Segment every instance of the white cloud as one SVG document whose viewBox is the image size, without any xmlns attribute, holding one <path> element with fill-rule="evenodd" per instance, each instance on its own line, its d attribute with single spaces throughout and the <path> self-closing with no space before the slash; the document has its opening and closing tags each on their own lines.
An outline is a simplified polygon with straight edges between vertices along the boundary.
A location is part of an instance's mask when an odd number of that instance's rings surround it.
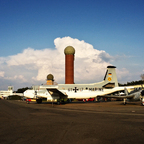
<svg viewBox="0 0 144 144">
<path fill-rule="evenodd" d="M 4 77 L 5 72 L 4 71 L 0 71 L 0 77 Z"/>
<path fill-rule="evenodd" d="M 58 38 L 54 39 L 55 49 L 51 49 L 35 50 L 31 48 L 29 48 L 25 49 L 22 53 L 16 54 L 18 55 L 9 56 L 7 61 L 6 62 L 8 66 L 17 66 L 17 68 L 20 66 L 26 67 L 24 68 L 28 70 L 35 69 L 39 72 L 37 74 L 35 73 L 32 78 L 34 80 L 41 81 L 46 79 L 47 74 L 52 73 L 57 81 L 63 81 L 64 83 L 65 60 L 64 49 L 69 45 L 74 47 L 76 51 L 75 58 L 75 82 L 80 82 L 80 81 L 84 82 L 88 80 L 95 80 L 93 79 L 94 77 L 96 81 L 99 81 L 101 77 L 105 72 L 106 67 L 110 64 L 109 61 L 113 58 L 109 54 L 104 51 L 100 51 L 96 49 L 93 48 L 93 46 L 83 41 L 77 40 L 79 39 L 74 39 L 70 37 L 66 37 L 62 38 Z M 81 75 L 83 72 L 83 76 Z"/>
<path fill-rule="evenodd" d="M 126 77 L 130 76 L 130 72 L 125 68 L 121 68 L 123 69 L 117 69 L 117 76 L 119 80 L 121 80 L 125 77 L 128 76 Z"/>
<path fill-rule="evenodd" d="M 17 80 L 21 83 L 22 82 L 26 82 L 27 81 L 24 77 L 23 75 L 15 75 L 12 77 L 5 77 L 5 79 L 10 80 Z"/>
<path fill-rule="evenodd" d="M 12 79 L 18 83 L 18 79 L 22 82 L 28 82 L 31 84 L 35 84 L 36 83 L 41 84 L 41 82 L 45 83 L 46 77 L 49 73 L 53 74 L 56 81 L 56 82 L 60 83 L 64 83 L 65 75 L 65 60 L 64 49 L 69 45 L 74 47 L 76 52 L 75 55 L 75 59 L 74 63 L 75 67 L 74 74 L 75 72 L 75 83 L 97 82 L 103 80 L 104 75 L 107 67 L 110 63 L 112 61 L 116 58 L 112 56 L 107 53 L 103 50 L 99 50 L 95 49 L 94 48 L 91 44 L 89 44 L 82 40 L 74 39 L 70 37 L 64 37 L 62 38 L 57 38 L 54 40 L 55 48 L 53 49 L 48 48 L 40 50 L 36 50 L 32 48 L 28 48 L 26 49 L 21 53 L 4 58 L 0 58 L 0 62 L 1 70 L 0 76 L 5 78 L 6 79 L 12 80 Z M 127 75 L 129 73 L 126 69 L 122 72 L 119 71 L 119 76 Z"/>
</svg>

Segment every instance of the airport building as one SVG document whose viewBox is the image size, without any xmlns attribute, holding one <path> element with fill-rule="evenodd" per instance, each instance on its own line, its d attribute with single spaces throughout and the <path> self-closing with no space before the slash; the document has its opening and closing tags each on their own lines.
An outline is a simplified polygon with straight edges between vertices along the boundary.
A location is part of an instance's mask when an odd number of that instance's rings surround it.
<svg viewBox="0 0 144 144">
<path fill-rule="evenodd" d="M 8 90 L 7 91 L 5 90 L 6 91 L 1 90 L 0 93 L 0 98 L 4 98 L 9 96 L 12 95 L 13 95 L 13 86 L 8 86 Z"/>
</svg>

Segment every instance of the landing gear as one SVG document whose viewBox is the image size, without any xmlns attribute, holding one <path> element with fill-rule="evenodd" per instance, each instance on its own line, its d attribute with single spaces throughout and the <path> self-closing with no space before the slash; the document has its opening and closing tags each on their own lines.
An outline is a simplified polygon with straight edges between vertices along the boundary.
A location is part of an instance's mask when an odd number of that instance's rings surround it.
<svg viewBox="0 0 144 144">
<path fill-rule="evenodd" d="M 124 97 L 124 105 L 126 105 L 126 99 Z"/>
<path fill-rule="evenodd" d="M 36 101 L 38 104 L 42 103 L 42 99 L 36 99 Z"/>
<path fill-rule="evenodd" d="M 97 102 L 98 100 L 96 96 L 94 101 Z"/>
</svg>

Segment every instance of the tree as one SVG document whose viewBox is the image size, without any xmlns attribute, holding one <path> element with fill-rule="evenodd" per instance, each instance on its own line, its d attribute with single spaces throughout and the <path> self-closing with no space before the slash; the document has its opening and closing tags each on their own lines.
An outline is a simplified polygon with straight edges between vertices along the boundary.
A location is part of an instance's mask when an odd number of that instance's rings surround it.
<svg viewBox="0 0 144 144">
<path fill-rule="evenodd" d="M 21 88 L 16 91 L 16 93 L 22 93 L 28 89 L 30 88 L 26 87 L 25 88 Z"/>
</svg>

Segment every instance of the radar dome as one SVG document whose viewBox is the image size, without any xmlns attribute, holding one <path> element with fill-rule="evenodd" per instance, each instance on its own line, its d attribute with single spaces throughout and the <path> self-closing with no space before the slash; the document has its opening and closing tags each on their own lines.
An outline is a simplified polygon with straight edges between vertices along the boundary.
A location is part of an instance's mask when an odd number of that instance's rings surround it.
<svg viewBox="0 0 144 144">
<path fill-rule="evenodd" d="M 52 74 L 48 74 L 50 75 L 47 75 L 47 80 L 50 80 L 54 81 L 54 76 Z"/>
<path fill-rule="evenodd" d="M 64 51 L 65 55 L 71 54 L 72 55 L 76 54 L 75 53 L 75 49 L 71 46 L 67 46 Z"/>
</svg>

